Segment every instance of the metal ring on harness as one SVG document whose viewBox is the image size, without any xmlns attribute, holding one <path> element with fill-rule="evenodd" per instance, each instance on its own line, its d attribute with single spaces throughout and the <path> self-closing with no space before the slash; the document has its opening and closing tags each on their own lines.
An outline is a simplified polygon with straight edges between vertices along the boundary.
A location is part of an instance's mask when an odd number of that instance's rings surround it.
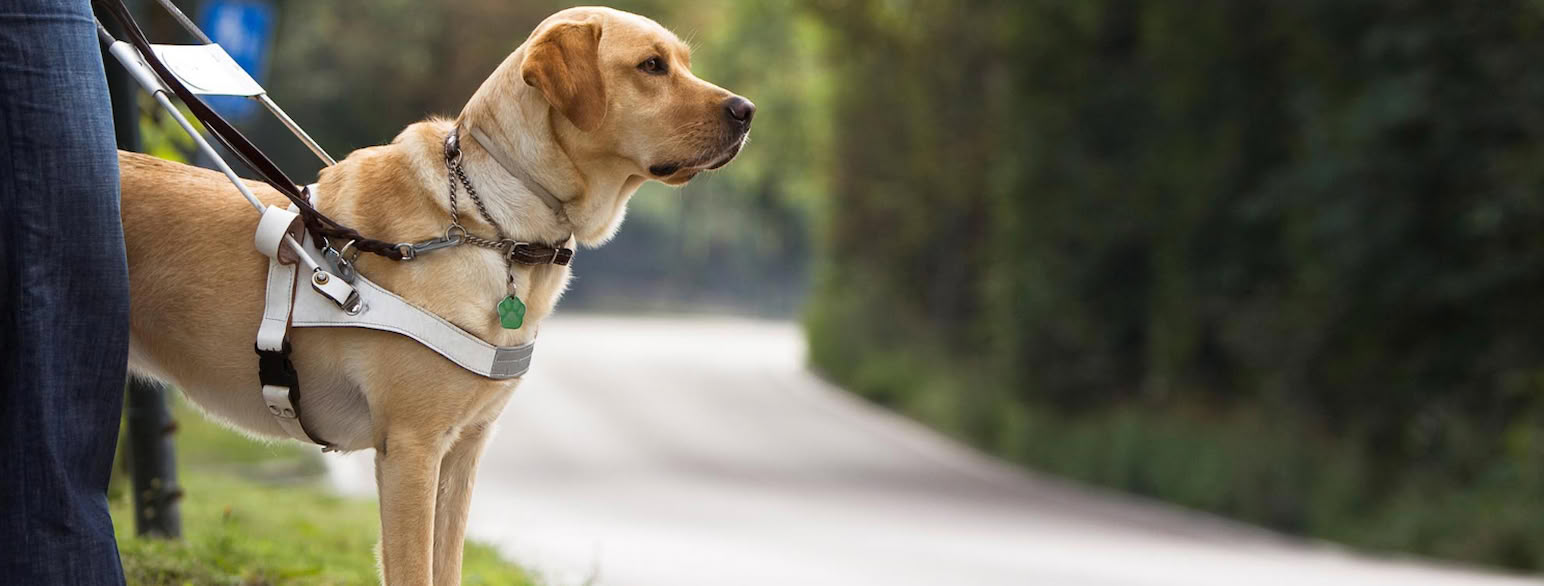
<svg viewBox="0 0 1544 586">
<path fill-rule="evenodd" d="M 339 277 L 352 284 L 356 277 L 355 264 L 362 250 L 355 247 L 357 240 L 351 240 L 340 249 L 334 248 L 328 238 L 322 238 L 323 257 Z M 355 248 L 352 258 L 346 256 L 350 248 Z"/>
<path fill-rule="evenodd" d="M 452 166 L 458 165 L 462 162 L 463 152 L 459 147 L 458 133 L 452 132 L 446 138 L 446 162 Z"/>
<path fill-rule="evenodd" d="M 350 248 L 356 244 L 357 240 L 350 240 L 345 246 L 338 250 L 337 253 L 340 259 L 344 258 Z M 359 249 L 355 249 L 353 257 L 346 259 L 351 265 L 357 259 L 361 253 Z"/>
<path fill-rule="evenodd" d="M 357 260 L 363 251 L 355 246 L 357 240 L 351 239 L 346 245 L 337 251 L 337 255 L 340 269 L 348 274 L 343 277 L 352 284 L 356 268 Z M 354 248 L 353 255 L 348 255 L 350 248 Z"/>
<path fill-rule="evenodd" d="M 403 242 L 396 245 L 396 248 L 401 255 L 403 261 L 410 261 L 416 259 L 416 251 L 412 242 Z"/>
</svg>

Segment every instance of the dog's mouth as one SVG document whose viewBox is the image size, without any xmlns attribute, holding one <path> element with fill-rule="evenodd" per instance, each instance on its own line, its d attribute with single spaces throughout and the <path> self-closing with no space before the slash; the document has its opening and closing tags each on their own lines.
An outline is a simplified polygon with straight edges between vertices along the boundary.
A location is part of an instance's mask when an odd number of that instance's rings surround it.
<svg viewBox="0 0 1544 586">
<path fill-rule="evenodd" d="M 720 151 L 690 162 L 675 162 L 652 165 L 648 169 L 651 174 L 658 178 L 667 182 L 672 179 L 688 179 L 705 170 L 716 170 L 726 165 L 736 157 L 748 141 L 748 134 L 744 134 Z"/>
<path fill-rule="evenodd" d="M 747 137 L 742 139 L 734 144 L 723 157 L 716 162 L 709 165 L 706 170 L 716 170 L 726 165 L 736 157 L 748 140 L 748 134 Z"/>
</svg>

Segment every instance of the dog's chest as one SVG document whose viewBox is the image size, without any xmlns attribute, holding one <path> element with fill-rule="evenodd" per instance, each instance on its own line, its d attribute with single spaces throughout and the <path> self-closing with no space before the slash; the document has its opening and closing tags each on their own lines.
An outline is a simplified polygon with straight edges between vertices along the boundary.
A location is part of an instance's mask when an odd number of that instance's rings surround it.
<svg viewBox="0 0 1544 586">
<path fill-rule="evenodd" d="M 496 250 L 465 246 L 447 253 L 439 259 L 409 267 L 382 280 L 400 295 L 461 327 L 492 344 L 500 346 L 514 346 L 534 341 L 541 320 L 550 314 L 567 283 L 570 273 L 567 267 L 555 265 L 508 265 Z M 499 305 L 512 294 L 525 309 L 523 323 L 517 328 L 507 328 L 501 323 Z"/>
<path fill-rule="evenodd" d="M 302 410 L 308 431 L 343 450 L 359 450 L 371 447 L 373 442 L 373 429 L 369 404 L 362 388 L 347 377 L 342 369 L 313 368 L 301 373 L 303 392 L 301 396 Z"/>
</svg>

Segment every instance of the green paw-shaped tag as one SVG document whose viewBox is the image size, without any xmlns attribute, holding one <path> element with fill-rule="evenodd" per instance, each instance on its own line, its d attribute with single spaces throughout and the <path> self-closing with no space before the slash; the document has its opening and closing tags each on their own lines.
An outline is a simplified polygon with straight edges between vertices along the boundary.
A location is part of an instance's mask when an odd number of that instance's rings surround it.
<svg viewBox="0 0 1544 586">
<path fill-rule="evenodd" d="M 497 312 L 499 316 L 502 327 L 506 329 L 519 329 L 523 324 L 524 317 L 526 312 L 526 305 L 514 295 L 507 295 L 497 306 Z"/>
</svg>

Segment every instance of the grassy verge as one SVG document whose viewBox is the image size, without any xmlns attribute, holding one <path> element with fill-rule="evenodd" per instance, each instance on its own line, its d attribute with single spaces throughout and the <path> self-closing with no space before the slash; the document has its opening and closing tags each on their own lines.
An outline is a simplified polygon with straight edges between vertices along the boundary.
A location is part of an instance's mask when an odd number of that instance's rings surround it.
<svg viewBox="0 0 1544 586">
<path fill-rule="evenodd" d="M 378 581 L 374 551 L 378 530 L 378 511 L 373 501 L 333 496 L 324 482 L 325 469 L 317 451 L 288 443 L 269 444 L 252 440 L 211 423 L 179 401 L 177 451 L 180 479 L 186 495 L 181 503 L 184 538 L 176 542 L 135 538 L 126 479 L 116 479 L 110 502 L 125 572 L 130 585 L 283 584 L 366 584 Z M 525 586 L 533 583 L 520 569 L 501 559 L 491 547 L 469 542 L 465 555 L 463 584 Z"/>
</svg>

